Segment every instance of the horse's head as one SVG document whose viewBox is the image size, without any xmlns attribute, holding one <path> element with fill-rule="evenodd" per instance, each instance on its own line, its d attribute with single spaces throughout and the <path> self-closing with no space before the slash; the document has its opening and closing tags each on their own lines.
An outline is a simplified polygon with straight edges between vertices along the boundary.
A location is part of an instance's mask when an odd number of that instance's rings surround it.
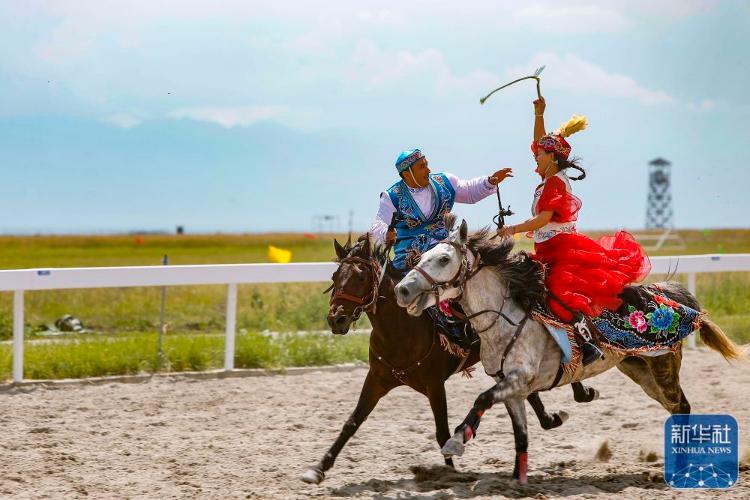
<svg viewBox="0 0 750 500">
<path fill-rule="evenodd" d="M 414 316 L 419 316 L 427 308 L 442 300 L 453 299 L 460 296 L 462 292 L 462 286 L 467 276 L 470 258 L 467 251 L 468 229 L 465 219 L 458 229 L 452 232 L 447 239 L 421 255 L 419 262 L 396 286 L 394 291 L 399 305 L 407 308 L 407 312 Z"/>
<path fill-rule="evenodd" d="M 357 320 L 363 311 L 374 309 L 378 296 L 378 281 L 379 267 L 371 248 L 369 234 L 361 235 L 356 245 L 352 246 L 349 241 L 343 246 L 334 239 L 334 246 L 339 266 L 332 276 L 333 283 L 329 310 L 327 320 L 333 334 L 343 335 L 347 333 L 352 323 Z"/>
</svg>

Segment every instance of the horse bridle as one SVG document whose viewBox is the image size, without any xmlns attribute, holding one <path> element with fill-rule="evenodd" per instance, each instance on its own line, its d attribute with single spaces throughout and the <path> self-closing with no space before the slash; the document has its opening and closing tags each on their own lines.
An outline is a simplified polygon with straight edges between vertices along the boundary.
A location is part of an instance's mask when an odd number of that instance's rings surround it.
<svg viewBox="0 0 750 500">
<path fill-rule="evenodd" d="M 351 257 L 346 257 L 340 260 L 340 265 L 346 263 L 359 263 L 364 265 L 370 270 L 372 277 L 372 289 L 365 295 L 360 297 L 346 293 L 341 289 L 335 287 L 335 283 L 330 286 L 326 291 L 332 290 L 331 297 L 329 303 L 330 306 L 338 299 L 345 300 L 357 304 L 352 313 L 352 321 L 357 321 L 363 312 L 371 312 L 375 315 L 378 296 L 379 282 L 379 265 L 376 261 L 366 259 L 359 257 L 353 256 Z"/>
<path fill-rule="evenodd" d="M 478 271 L 478 265 L 476 270 L 472 270 L 468 260 L 468 250 L 466 246 L 450 241 L 445 240 L 438 243 L 444 243 L 453 246 L 462 256 L 461 264 L 453 277 L 447 281 L 443 282 L 438 282 L 426 271 L 417 264 L 413 269 L 420 273 L 427 281 L 431 287 L 430 290 L 435 296 L 436 304 L 440 302 L 439 297 L 440 291 L 450 287 L 454 287 L 459 289 L 459 294 L 457 298 L 461 297 L 463 293 L 463 289 L 466 281 Z M 478 256 L 475 256 L 475 262 L 478 262 Z"/>
<path fill-rule="evenodd" d="M 452 241 L 443 240 L 439 243 L 445 243 L 454 247 L 462 256 L 461 264 L 455 275 L 450 280 L 443 282 L 438 282 L 433 278 L 423 269 L 416 265 L 414 268 L 427 280 L 431 287 L 430 291 L 435 295 L 436 305 L 440 302 L 439 295 L 440 291 L 452 286 L 459 290 L 459 294 L 455 300 L 461 299 L 467 281 L 477 274 L 481 267 L 480 258 L 479 254 L 472 253 L 474 260 L 473 266 L 469 263 L 468 258 L 469 249 L 465 246 Z M 477 334 L 482 333 L 493 327 L 500 317 L 504 318 L 508 323 L 514 326 L 519 326 L 519 323 L 515 322 L 511 319 L 502 311 L 508 297 L 503 297 L 503 302 L 499 310 L 486 309 L 466 316 L 463 320 L 467 321 L 486 313 L 491 313 L 496 314 L 495 320 L 487 327 L 481 330 L 474 330 Z M 521 322 L 521 324 L 525 323 L 527 314 Z"/>
</svg>

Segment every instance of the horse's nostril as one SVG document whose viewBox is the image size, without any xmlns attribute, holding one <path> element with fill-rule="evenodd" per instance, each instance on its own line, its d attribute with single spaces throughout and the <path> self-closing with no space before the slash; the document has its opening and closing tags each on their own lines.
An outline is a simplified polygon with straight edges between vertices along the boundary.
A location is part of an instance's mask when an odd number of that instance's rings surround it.
<svg viewBox="0 0 750 500">
<path fill-rule="evenodd" d="M 409 294 L 408 290 L 404 287 L 399 287 L 398 293 L 403 296 L 407 296 Z"/>
<path fill-rule="evenodd" d="M 343 325 L 346 321 L 346 317 L 344 316 L 339 316 L 335 319 L 335 323 L 338 325 Z"/>
</svg>

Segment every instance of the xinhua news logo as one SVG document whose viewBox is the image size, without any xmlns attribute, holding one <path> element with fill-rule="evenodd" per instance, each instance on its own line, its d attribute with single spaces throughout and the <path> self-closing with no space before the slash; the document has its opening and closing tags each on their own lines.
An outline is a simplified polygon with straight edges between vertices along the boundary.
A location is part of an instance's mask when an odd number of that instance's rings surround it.
<svg viewBox="0 0 750 500">
<path fill-rule="evenodd" d="M 664 478 L 666 483 L 673 488 L 699 489 L 704 488 L 729 488 L 737 482 L 739 474 L 738 448 L 739 432 L 737 421 L 731 415 L 715 414 L 679 414 L 668 417 L 664 425 L 665 446 Z"/>
</svg>

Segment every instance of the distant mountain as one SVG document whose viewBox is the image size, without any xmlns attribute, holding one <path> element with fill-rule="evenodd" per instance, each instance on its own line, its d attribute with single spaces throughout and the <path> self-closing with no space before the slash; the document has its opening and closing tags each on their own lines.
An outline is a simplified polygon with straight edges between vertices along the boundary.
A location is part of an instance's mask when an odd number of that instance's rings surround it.
<svg viewBox="0 0 750 500">
<path fill-rule="evenodd" d="M 335 213 L 344 216 L 362 197 L 346 187 L 365 184 L 375 170 L 387 178 L 392 173 L 379 162 L 394 155 L 375 140 L 362 140 L 355 132 L 335 131 L 309 133 L 291 129 L 272 122 L 262 122 L 251 126 L 230 128 L 191 120 L 155 120 L 127 129 L 99 121 L 81 118 L 36 117 L 0 119 L 0 162 L 5 173 L 0 193 L 2 212 L 18 214 L 15 218 L 6 218 L 0 230 L 25 232 L 58 227 L 62 230 L 126 230 L 135 227 L 159 230 L 183 223 L 190 230 L 308 230 L 312 213 Z M 374 212 L 375 200 L 359 207 L 361 212 Z"/>
</svg>

